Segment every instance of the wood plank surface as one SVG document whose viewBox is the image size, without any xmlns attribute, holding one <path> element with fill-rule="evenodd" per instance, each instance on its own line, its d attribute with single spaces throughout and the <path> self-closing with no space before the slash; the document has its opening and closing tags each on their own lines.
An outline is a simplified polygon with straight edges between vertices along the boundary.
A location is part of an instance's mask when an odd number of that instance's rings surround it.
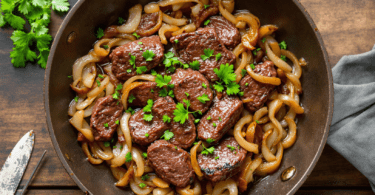
<svg viewBox="0 0 375 195">
<path fill-rule="evenodd" d="M 25 180 L 29 177 L 32 170 L 44 150 L 49 150 L 41 168 L 32 180 L 28 194 L 83 194 L 66 172 L 59 160 L 53 148 L 46 125 L 43 96 L 44 69 L 30 63 L 26 68 L 13 68 L 9 55 L 12 47 L 12 42 L 9 38 L 12 32 L 9 28 L 0 28 L 0 71 L 2 75 L 0 79 L 1 86 L 0 91 L 0 140 L 0 166 L 4 163 L 5 159 L 22 135 L 31 129 L 35 130 L 36 136 L 33 154 L 21 184 L 21 188 L 25 184 Z M 300 0 L 315 22 L 322 36 L 330 59 L 332 68 L 343 55 L 357 54 L 368 51 L 375 45 L 375 0 Z M 316 167 L 297 194 L 373 194 L 369 186 L 368 180 L 344 158 L 327 145 Z M 55 35 L 62 21 L 62 16 L 53 14 L 50 27 L 52 35 Z M 72 4 L 78 0 L 69 0 Z"/>
</svg>

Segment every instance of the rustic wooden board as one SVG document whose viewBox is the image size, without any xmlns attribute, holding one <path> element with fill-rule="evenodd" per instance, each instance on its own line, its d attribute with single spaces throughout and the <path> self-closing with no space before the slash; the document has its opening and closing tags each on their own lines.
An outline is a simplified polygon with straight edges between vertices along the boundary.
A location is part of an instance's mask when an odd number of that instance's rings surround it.
<svg viewBox="0 0 375 195">
<path fill-rule="evenodd" d="M 35 176 L 31 184 L 29 194 L 82 194 L 65 171 L 56 155 L 50 140 L 46 124 L 44 111 L 43 94 L 44 70 L 35 65 L 30 64 L 25 68 L 13 68 L 9 56 L 12 46 L 10 38 L 12 31 L 6 28 L 0 30 L 0 70 L 1 74 L 0 81 L 1 85 L 0 90 L 0 137 L 0 166 L 4 163 L 7 156 L 22 135 L 32 128 L 36 131 L 36 137 L 34 151 L 28 168 L 21 184 L 21 188 L 25 183 L 25 178 L 29 177 L 32 170 L 44 150 L 49 150 L 42 167 Z M 317 25 L 322 36 L 329 55 L 332 68 L 343 55 L 363 53 L 370 50 L 375 43 L 375 1 L 369 0 L 333 0 L 329 1 L 319 0 L 300 0 Z M 347 161 L 330 147 L 326 146 L 317 165 L 306 182 L 297 194 L 372 194 L 367 179 Z M 61 16 L 53 14 L 50 26 L 52 35 L 55 35 L 62 21 Z M 78 0 L 70 0 L 71 4 Z"/>
</svg>

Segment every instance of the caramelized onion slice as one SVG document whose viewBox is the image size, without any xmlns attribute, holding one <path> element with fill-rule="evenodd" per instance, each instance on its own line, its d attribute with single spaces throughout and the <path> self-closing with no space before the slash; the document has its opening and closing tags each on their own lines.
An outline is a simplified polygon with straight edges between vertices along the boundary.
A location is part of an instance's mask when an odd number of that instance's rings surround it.
<svg viewBox="0 0 375 195">
<path fill-rule="evenodd" d="M 163 0 L 165 1 L 160 1 L 159 4 L 160 7 L 164 7 L 170 5 L 178 4 L 182 3 L 193 2 L 200 4 L 203 4 L 198 0 Z"/>
<path fill-rule="evenodd" d="M 180 28 L 176 26 L 167 24 L 164 23 L 159 30 L 159 36 L 160 38 L 162 43 L 166 45 L 167 43 L 168 45 L 167 37 L 166 39 L 165 33 L 168 32 L 174 32 L 180 30 Z"/>
<path fill-rule="evenodd" d="M 250 28 L 247 34 L 245 34 L 242 38 L 242 42 L 243 46 L 247 48 L 247 49 L 254 50 L 258 40 L 259 34 L 258 29 L 259 31 L 259 19 L 255 16 L 249 13 L 240 13 L 242 14 L 238 14 L 236 18 L 236 22 L 243 21 L 247 23 Z"/>
<path fill-rule="evenodd" d="M 162 18 L 163 22 L 164 22 L 171 25 L 179 26 L 183 26 L 188 24 L 188 20 L 185 18 L 177 19 L 170 16 L 166 14 L 162 13 Z"/>
<path fill-rule="evenodd" d="M 246 68 L 248 74 L 255 80 L 262 83 L 268 84 L 275 85 L 277 86 L 281 84 L 281 80 L 279 78 L 275 77 L 271 77 L 265 76 L 258 74 L 255 73 L 250 66 L 251 65 L 247 65 Z"/>
<path fill-rule="evenodd" d="M 158 4 L 156 3 L 150 3 L 146 5 L 145 5 L 144 9 L 145 13 L 152 13 L 159 12 L 160 9 Z"/>
<path fill-rule="evenodd" d="M 126 23 L 118 27 L 117 26 L 117 31 L 121 33 L 132 33 L 136 31 L 141 20 L 142 10 L 142 5 L 140 4 L 138 4 L 133 7 L 129 9 L 129 17 Z"/>
<path fill-rule="evenodd" d="M 259 32 L 259 38 L 264 38 L 262 37 L 268 36 L 275 32 L 277 29 L 278 31 L 278 27 L 275 25 L 264 25 L 260 27 Z"/>
<path fill-rule="evenodd" d="M 202 142 L 203 141 L 199 141 L 197 144 L 192 147 L 190 151 L 191 159 L 191 163 L 193 168 L 195 172 L 198 177 L 202 177 L 203 175 L 203 174 L 199 166 L 197 159 L 197 151 Z"/>
<path fill-rule="evenodd" d="M 222 16 L 235 25 L 236 25 L 238 21 L 236 19 L 236 17 L 235 17 L 227 10 L 223 7 L 223 3 L 222 0 L 220 0 L 219 3 L 219 10 L 222 15 Z"/>
</svg>

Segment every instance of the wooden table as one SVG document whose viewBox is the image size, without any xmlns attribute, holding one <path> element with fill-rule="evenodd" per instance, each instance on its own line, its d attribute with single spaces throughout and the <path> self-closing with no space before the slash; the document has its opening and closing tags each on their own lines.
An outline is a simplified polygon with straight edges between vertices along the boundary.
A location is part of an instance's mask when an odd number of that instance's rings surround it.
<svg viewBox="0 0 375 195">
<path fill-rule="evenodd" d="M 0 140 L 0 165 L 2 166 L 7 156 L 23 134 L 32 128 L 36 133 L 34 151 L 23 180 L 20 185 L 21 190 L 31 173 L 43 151 L 48 150 L 47 154 L 41 169 L 36 174 L 29 187 L 28 194 L 83 194 L 66 172 L 59 160 L 53 148 L 46 125 L 43 97 L 44 70 L 36 65 L 29 64 L 26 68 L 13 68 L 9 54 L 12 48 L 12 42 L 9 38 L 13 32 L 9 29 L 0 29 L 0 87 Z M 368 51 L 375 45 L 375 0 L 300 0 L 315 21 L 321 33 L 330 58 L 332 68 L 343 55 L 356 54 Z M 367 179 L 343 157 L 327 145 L 324 150 L 322 155 L 315 168 L 305 183 L 296 194 L 373 194 Z M 53 37 L 58 28 L 62 21 L 62 17 L 54 14 L 50 26 Z M 76 0 L 68 0 L 73 4 Z"/>
</svg>

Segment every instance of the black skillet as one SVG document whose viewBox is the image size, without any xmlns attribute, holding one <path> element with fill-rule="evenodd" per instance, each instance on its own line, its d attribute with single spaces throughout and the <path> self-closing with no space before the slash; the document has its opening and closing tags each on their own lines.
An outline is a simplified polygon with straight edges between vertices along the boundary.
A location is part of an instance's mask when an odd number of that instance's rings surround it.
<svg viewBox="0 0 375 195">
<path fill-rule="evenodd" d="M 307 178 L 313 169 L 321 154 L 327 139 L 333 108 L 333 90 L 331 70 L 328 61 L 328 57 L 321 38 L 316 26 L 302 5 L 296 0 L 236 0 L 236 9 L 244 9 L 248 10 L 258 17 L 262 24 L 276 24 L 279 28 L 276 34 L 276 40 L 285 40 L 288 45 L 288 49 L 295 53 L 297 57 L 303 57 L 309 62 L 308 66 L 304 67 L 301 80 L 304 92 L 301 97 L 301 101 L 305 109 L 305 113 L 298 118 L 297 142 L 293 146 L 285 151 L 281 166 L 277 172 L 255 183 L 254 185 L 250 184 L 249 189 L 245 194 L 294 194 Z M 68 173 L 82 190 L 94 194 L 131 194 L 131 190 L 127 188 L 123 189 L 115 187 L 115 179 L 112 175 L 110 169 L 105 165 L 94 166 L 88 162 L 77 140 L 77 131 L 69 124 L 67 112 L 69 103 L 75 95 L 69 86 L 72 80 L 66 77 L 72 74 L 72 65 L 76 59 L 88 53 L 96 40 L 95 32 L 98 27 L 104 28 L 117 22 L 118 17 L 128 18 L 128 9 L 137 3 L 145 5 L 150 1 L 144 0 L 80 0 L 72 9 L 63 22 L 54 41 L 49 58 L 45 76 L 45 105 L 48 127 L 53 144 L 60 159 Z M 285 182 L 281 181 L 280 174 L 289 166 L 295 166 L 297 171 L 293 178 Z M 72 35 L 70 40 L 68 41 L 68 35 Z"/>
</svg>

